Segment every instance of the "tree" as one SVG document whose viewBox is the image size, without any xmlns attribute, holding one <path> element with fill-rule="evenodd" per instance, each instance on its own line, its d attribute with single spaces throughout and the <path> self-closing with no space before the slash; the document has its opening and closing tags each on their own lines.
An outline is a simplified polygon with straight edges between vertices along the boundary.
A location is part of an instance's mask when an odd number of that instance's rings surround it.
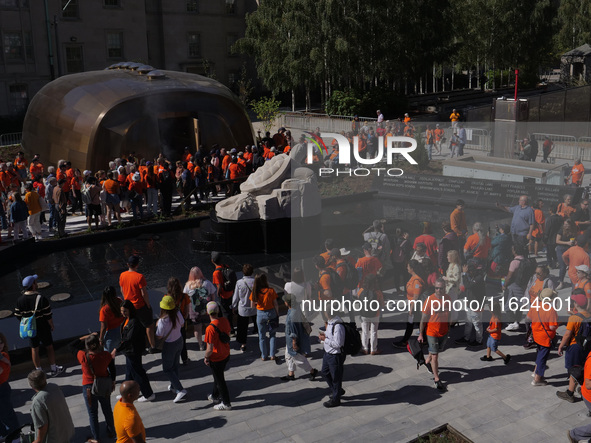
<svg viewBox="0 0 591 443">
<path fill-rule="evenodd" d="M 250 103 L 253 110 L 256 114 L 259 119 L 263 122 L 264 131 L 265 133 L 270 131 L 274 123 L 280 112 L 279 111 L 280 102 L 274 98 L 270 97 L 265 97 L 258 100 L 254 100 Z"/>
<path fill-rule="evenodd" d="M 557 13 L 557 32 L 555 38 L 555 45 L 557 53 L 562 53 L 587 43 L 591 44 L 591 0 L 561 0 Z"/>
</svg>

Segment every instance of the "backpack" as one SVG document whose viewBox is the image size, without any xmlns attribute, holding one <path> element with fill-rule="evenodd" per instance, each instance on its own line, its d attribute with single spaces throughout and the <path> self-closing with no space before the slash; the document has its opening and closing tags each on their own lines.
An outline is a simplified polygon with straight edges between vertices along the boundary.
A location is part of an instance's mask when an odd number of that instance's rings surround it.
<svg viewBox="0 0 591 443">
<path fill-rule="evenodd" d="M 222 331 L 215 325 L 211 323 L 210 322 L 210 326 L 212 326 L 217 333 L 220 341 L 221 343 L 226 344 L 230 343 L 230 336 L 226 333 Z"/>
<path fill-rule="evenodd" d="M 372 246 L 371 255 L 375 257 L 379 256 L 381 254 L 383 245 L 383 238 L 385 234 L 381 233 L 376 233 L 375 231 L 370 234 L 368 239 L 367 240 L 368 243 Z"/>
<path fill-rule="evenodd" d="M 32 316 L 28 317 L 22 317 L 20 322 L 19 333 L 20 337 L 23 339 L 36 337 L 37 333 L 36 313 L 41 296 L 39 293 L 36 298 L 35 307 Z"/>
<path fill-rule="evenodd" d="M 591 318 L 585 318 L 581 313 L 575 314 L 582 319 L 581 324 L 578 330 L 577 334 L 575 338 L 577 343 L 581 348 L 583 353 L 583 357 L 586 358 L 591 350 Z"/>
<path fill-rule="evenodd" d="M 380 310 L 374 310 L 370 309 L 372 301 L 377 300 L 377 295 L 375 291 L 363 289 L 359 295 L 361 300 L 363 304 L 363 309 L 359 313 L 362 317 L 371 318 L 375 318 L 378 314 Z"/>
<path fill-rule="evenodd" d="M 346 270 L 346 275 L 343 281 L 344 287 L 345 288 L 350 290 L 354 289 L 358 286 L 359 280 L 359 274 L 356 269 L 348 260 L 344 260 L 344 263 L 337 265 L 337 269 L 342 266 L 345 266 Z"/>
<path fill-rule="evenodd" d="M 223 280 L 222 289 L 225 291 L 234 291 L 236 284 L 237 280 L 237 276 L 234 270 L 226 266 L 221 269 Z"/>
<path fill-rule="evenodd" d="M 321 277 L 326 274 L 329 274 L 330 278 L 330 287 L 333 299 L 334 298 L 342 296 L 343 292 L 345 288 L 345 284 L 336 271 L 331 268 L 325 268 L 320 275 Z M 357 271 L 354 272 L 357 274 Z"/>
<path fill-rule="evenodd" d="M 421 365 L 425 365 L 425 359 L 423 350 L 421 345 L 416 338 L 410 338 L 407 343 L 407 350 L 415 359 L 417 363 L 417 371 Z"/>
<path fill-rule="evenodd" d="M 189 294 L 191 301 L 193 309 L 197 314 L 205 310 L 209 299 L 209 293 L 207 289 L 203 287 L 196 288 L 190 291 L 189 290 Z"/>
<path fill-rule="evenodd" d="M 85 204 L 91 204 L 92 200 L 90 193 L 90 187 L 83 186 L 81 190 L 81 194 L 82 202 Z"/>
<path fill-rule="evenodd" d="M 537 264 L 536 260 L 533 258 L 528 258 L 526 259 L 518 259 L 520 264 L 516 271 L 516 277 L 514 281 L 517 285 L 523 288 L 527 287 L 527 285 L 531 277 L 534 275 Z"/>
<path fill-rule="evenodd" d="M 345 333 L 345 341 L 343 346 L 341 350 L 345 355 L 349 355 L 353 356 L 359 353 L 362 347 L 361 336 L 356 326 L 355 322 L 343 323 L 345 322 L 337 322 L 332 325 L 332 331 L 334 335 L 334 329 L 336 324 L 340 324 L 343 325 Z"/>
</svg>

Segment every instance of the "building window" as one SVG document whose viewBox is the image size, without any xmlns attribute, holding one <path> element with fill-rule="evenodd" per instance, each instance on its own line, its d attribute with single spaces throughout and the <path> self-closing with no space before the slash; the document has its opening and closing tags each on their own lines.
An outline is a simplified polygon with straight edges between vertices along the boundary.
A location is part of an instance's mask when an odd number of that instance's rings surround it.
<svg viewBox="0 0 591 443">
<path fill-rule="evenodd" d="M 226 37 L 226 52 L 228 56 L 231 56 L 236 55 L 235 50 L 234 52 L 232 48 L 238 39 L 238 38 L 237 34 L 227 34 Z"/>
<path fill-rule="evenodd" d="M 198 0 L 187 0 L 186 7 L 186 12 L 191 13 L 199 13 L 199 5 Z"/>
<path fill-rule="evenodd" d="M 236 12 L 236 0 L 225 0 L 226 12 L 228 14 L 235 14 Z"/>
<path fill-rule="evenodd" d="M 200 34 L 192 33 L 191 33 L 187 35 L 188 41 L 188 56 L 193 58 L 197 57 L 201 57 L 201 53 Z"/>
<path fill-rule="evenodd" d="M 6 61 L 15 60 L 22 60 L 24 56 L 24 52 L 22 35 L 19 33 L 4 33 L 3 43 L 4 47 L 4 57 Z"/>
<path fill-rule="evenodd" d="M 0 0 L 0 8 L 7 9 L 17 9 L 19 6 L 19 1 L 17 0 Z"/>
<path fill-rule="evenodd" d="M 17 114 L 25 111 L 27 107 L 28 103 L 28 89 L 26 84 L 15 84 L 9 86 L 9 102 L 10 110 L 13 114 Z"/>
<path fill-rule="evenodd" d="M 62 14 L 62 18 L 75 19 L 79 18 L 79 9 L 78 0 L 61 0 Z"/>
<path fill-rule="evenodd" d="M 231 87 L 235 85 L 238 81 L 239 77 L 239 73 L 237 72 L 230 72 L 228 75 L 228 85 Z"/>
<path fill-rule="evenodd" d="M 109 8 L 121 8 L 121 0 L 103 0 L 104 2 L 104 7 Z"/>
<path fill-rule="evenodd" d="M 83 72 L 84 70 L 83 50 L 81 45 L 73 45 L 65 47 L 66 59 L 66 69 L 67 73 L 74 73 Z"/>
<path fill-rule="evenodd" d="M 107 32 L 106 36 L 107 42 L 107 58 L 123 58 L 123 32 Z"/>
</svg>

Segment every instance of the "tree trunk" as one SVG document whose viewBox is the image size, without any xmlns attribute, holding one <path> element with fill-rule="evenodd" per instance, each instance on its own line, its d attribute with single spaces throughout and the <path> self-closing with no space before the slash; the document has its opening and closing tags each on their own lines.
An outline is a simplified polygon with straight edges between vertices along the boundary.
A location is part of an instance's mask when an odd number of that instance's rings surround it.
<svg viewBox="0 0 591 443">
<path fill-rule="evenodd" d="M 435 94 L 436 90 L 436 67 L 434 62 L 433 65 L 433 70 L 432 74 L 433 82 L 432 81 L 433 87 L 433 91 Z"/>
<path fill-rule="evenodd" d="M 295 91 L 292 87 L 291 92 L 291 96 L 292 108 L 292 112 L 295 112 Z"/>
<path fill-rule="evenodd" d="M 455 66 L 452 62 L 451 80 L 451 91 L 455 90 L 454 89 L 454 80 L 455 70 Z"/>
</svg>

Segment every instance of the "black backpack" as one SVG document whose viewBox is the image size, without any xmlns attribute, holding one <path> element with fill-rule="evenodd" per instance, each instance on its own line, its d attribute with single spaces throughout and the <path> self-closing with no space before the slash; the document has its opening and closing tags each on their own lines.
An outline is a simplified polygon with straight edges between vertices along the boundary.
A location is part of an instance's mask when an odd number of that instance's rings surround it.
<svg viewBox="0 0 591 443">
<path fill-rule="evenodd" d="M 359 281 L 359 275 L 356 269 L 348 260 L 344 260 L 344 261 L 337 265 L 337 269 L 342 266 L 345 266 L 346 270 L 346 275 L 344 280 L 342 280 L 345 288 L 351 290 L 357 288 Z"/>
<path fill-rule="evenodd" d="M 225 291 L 234 291 L 237 281 L 237 276 L 234 270 L 229 267 L 225 266 L 221 269 L 223 280 L 222 289 Z"/>
<path fill-rule="evenodd" d="M 536 260 L 533 258 L 527 258 L 523 259 L 517 259 L 520 263 L 519 267 L 517 268 L 515 278 L 513 282 L 522 288 L 526 288 L 530 278 L 534 275 L 537 264 Z"/>
<path fill-rule="evenodd" d="M 345 286 L 343 281 L 334 269 L 326 267 L 321 273 L 320 276 L 322 276 L 328 273 L 330 277 L 330 287 L 333 298 L 342 297 Z"/>
<path fill-rule="evenodd" d="M 214 329 L 217 333 L 219 337 L 221 343 L 226 344 L 230 343 L 230 336 L 226 333 L 222 331 L 215 325 L 211 323 L 210 324 Z"/>
<path fill-rule="evenodd" d="M 356 326 L 355 322 L 351 322 L 347 323 L 343 322 L 337 322 L 332 325 L 332 332 L 334 336 L 334 329 L 336 324 L 342 324 L 344 328 L 345 332 L 345 341 L 343 346 L 341 350 L 345 355 L 349 355 L 353 356 L 359 353 L 362 347 L 361 336 Z"/>
<path fill-rule="evenodd" d="M 591 318 L 585 318 L 582 314 L 578 313 L 577 315 L 582 320 L 575 338 L 577 343 L 581 348 L 583 353 L 583 357 L 586 358 L 591 350 Z"/>
</svg>

